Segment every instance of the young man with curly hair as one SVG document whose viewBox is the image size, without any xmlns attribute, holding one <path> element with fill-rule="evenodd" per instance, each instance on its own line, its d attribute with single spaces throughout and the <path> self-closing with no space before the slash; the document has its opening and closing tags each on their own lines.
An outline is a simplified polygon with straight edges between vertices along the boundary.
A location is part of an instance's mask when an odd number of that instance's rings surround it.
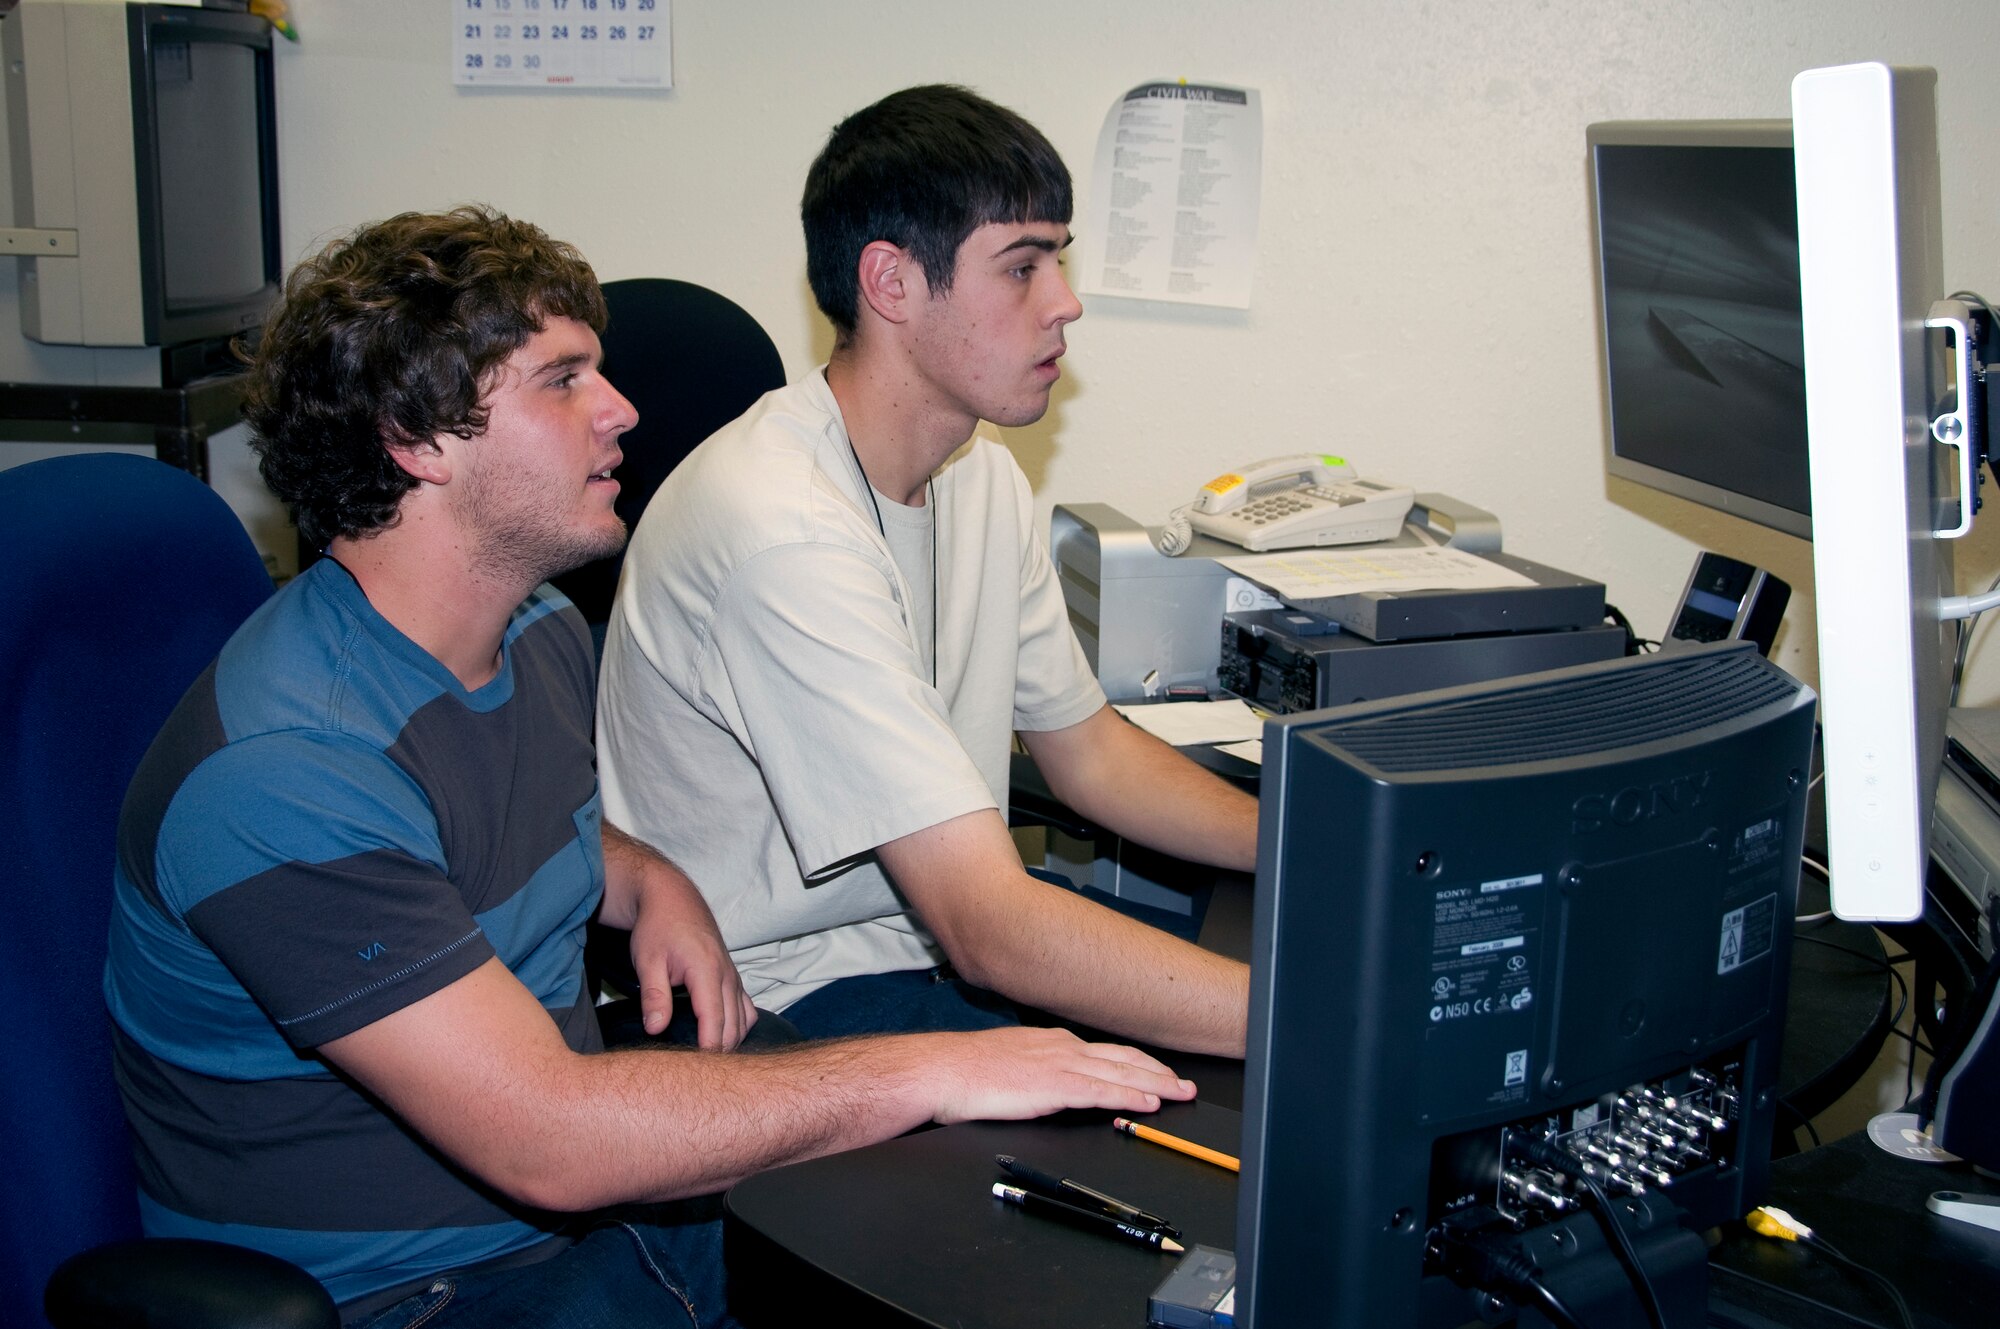
<svg viewBox="0 0 2000 1329">
<path fill-rule="evenodd" d="M 1005 826 L 1012 738 L 1018 732 L 1056 794 L 1090 820 L 1158 850 L 1230 869 L 1254 867 L 1256 802 L 1127 723 L 1108 707 L 1073 635 L 1024 475 L 1004 447 L 973 436 L 979 421 L 1020 427 L 1044 415 L 1079 305 L 1059 266 L 1072 208 L 1071 179 L 1051 144 L 1020 116 L 958 87 L 916 87 L 885 98 L 837 126 L 808 174 L 802 206 L 809 281 L 838 338 L 828 365 L 763 400 L 696 450 L 658 491 L 634 537 L 608 633 L 599 719 L 601 769 L 610 813 L 685 864 L 708 898 L 752 996 L 812 1036 L 887 1029 L 980 1027 L 1015 1020 L 1014 1002 L 1159 1045 L 1241 1057 L 1247 1029 L 1247 969 L 1027 874 Z M 711 792 L 697 820 L 684 816 L 674 793 L 695 779 Z"/>
<path fill-rule="evenodd" d="M 754 1170 L 884 1138 L 929 1121 L 1028 1116 L 1080 1104 L 1145 1110 L 1193 1088 L 1141 1053 L 1045 1030 L 880 1039 L 732 1054 L 756 1017 L 701 897 L 681 871 L 601 818 L 592 755 L 593 662 L 587 629 L 544 579 L 623 544 L 610 475 L 635 412 L 599 371 L 602 294 L 580 255 L 529 226 L 479 208 L 365 226 L 295 271 L 255 357 L 250 413 L 269 482 L 325 556 L 254 614 L 185 697 L 143 762 L 124 809 L 107 988 L 149 1233 L 230 1240 L 291 1258 L 326 1283 L 350 1325 L 726 1324 L 713 1210 L 630 1205 L 710 1194 Z M 650 1030 L 665 1024 L 672 986 L 688 988 L 701 1048 L 604 1051 L 582 971 L 583 928 L 592 915 L 629 931 Z"/>
</svg>

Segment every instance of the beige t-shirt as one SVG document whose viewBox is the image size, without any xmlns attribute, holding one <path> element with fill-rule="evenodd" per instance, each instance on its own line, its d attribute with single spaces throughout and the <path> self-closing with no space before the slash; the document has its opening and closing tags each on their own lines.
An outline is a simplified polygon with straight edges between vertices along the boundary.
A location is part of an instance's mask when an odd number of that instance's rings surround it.
<svg viewBox="0 0 2000 1329">
<path fill-rule="evenodd" d="M 1025 478 L 1005 448 L 977 438 L 936 473 L 931 490 L 937 565 L 936 687 L 930 682 L 931 608 L 884 541 L 823 372 L 772 393 L 693 452 L 664 483 L 634 534 L 608 632 L 598 705 L 598 758 L 607 818 L 672 857 L 706 895 L 753 999 L 776 1011 L 837 977 L 928 966 L 941 957 L 872 857 L 875 846 L 975 810 L 1006 807 L 1012 732 L 1064 728 L 1090 717 L 1105 703 L 1072 632 Z M 924 519 L 877 497 L 885 524 Z"/>
</svg>

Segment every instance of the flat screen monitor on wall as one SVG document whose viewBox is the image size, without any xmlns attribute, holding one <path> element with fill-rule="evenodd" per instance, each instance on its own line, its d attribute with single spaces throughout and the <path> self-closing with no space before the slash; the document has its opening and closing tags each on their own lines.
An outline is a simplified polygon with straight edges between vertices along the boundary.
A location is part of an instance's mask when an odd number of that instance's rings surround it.
<svg viewBox="0 0 2000 1329">
<path fill-rule="evenodd" d="M 97 346 L 170 346 L 232 335 L 258 326 L 276 295 L 280 266 L 271 28 L 261 17 L 168 4 L 113 5 L 39 0 L 0 20 L 0 43 L 4 44 L 16 226 L 49 236 L 21 259 L 22 331 L 40 342 Z"/>
<path fill-rule="evenodd" d="M 1588 126 L 1609 417 L 1608 473 L 1804 537 L 1812 535 L 1807 468 L 1798 235 L 1790 125 L 1783 121 L 1604 122 Z"/>
</svg>

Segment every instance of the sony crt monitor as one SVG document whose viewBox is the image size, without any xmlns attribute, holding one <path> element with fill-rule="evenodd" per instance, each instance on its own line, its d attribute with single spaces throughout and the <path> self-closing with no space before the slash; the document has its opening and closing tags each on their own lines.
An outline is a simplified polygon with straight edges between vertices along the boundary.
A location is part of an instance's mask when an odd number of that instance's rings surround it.
<svg viewBox="0 0 2000 1329">
<path fill-rule="evenodd" d="M 260 326 L 277 293 L 281 267 L 271 25 L 260 16 L 181 5 L 33 0 L 0 19 L 14 192 L 13 253 L 19 254 L 22 332 L 39 342 L 106 347 L 173 346 L 228 337 Z"/>
<path fill-rule="evenodd" d="M 1791 128 L 1785 121 L 1604 122 L 1587 126 L 1608 416 L 1607 472 L 1804 538 L 1811 535 L 1811 501 L 1808 483 L 1798 238 Z"/>
<path fill-rule="evenodd" d="M 1668 1328 L 1703 1324 L 1707 1269 L 1701 1230 L 1749 1211 L 1765 1194 L 1812 741 L 1814 695 L 1743 642 L 1619 660 L 1272 720 L 1265 729 L 1238 1226 L 1238 1323 L 1257 1329 L 1374 1325 L 1444 1329 L 1556 1299 L 1587 1326 L 1648 1325 L 1632 1272 L 1602 1220 L 1613 1206 Z"/>
</svg>

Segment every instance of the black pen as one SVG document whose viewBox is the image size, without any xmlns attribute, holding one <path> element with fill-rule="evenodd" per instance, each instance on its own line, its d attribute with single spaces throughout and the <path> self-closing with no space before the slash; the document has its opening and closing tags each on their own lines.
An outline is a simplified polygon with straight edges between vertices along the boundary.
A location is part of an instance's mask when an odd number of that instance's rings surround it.
<svg viewBox="0 0 2000 1329">
<path fill-rule="evenodd" d="M 1170 1237 L 1181 1237 L 1181 1230 L 1166 1219 L 1068 1178 L 1059 1178 L 1043 1172 L 1010 1155 L 996 1155 L 996 1163 L 1010 1175 L 1026 1183 L 1027 1187 L 1048 1197 L 1086 1209 L 1100 1210 L 1108 1216 L 1136 1226 L 1161 1232 Z"/>
<path fill-rule="evenodd" d="M 1082 1208 L 1001 1182 L 992 1184 L 992 1194 L 1005 1202 L 1020 1206 L 1029 1211 L 1082 1226 L 1115 1232 L 1129 1239 L 1169 1253 L 1182 1253 L 1186 1248 L 1160 1231 L 1142 1228 L 1119 1220 L 1096 1210 Z"/>
</svg>

